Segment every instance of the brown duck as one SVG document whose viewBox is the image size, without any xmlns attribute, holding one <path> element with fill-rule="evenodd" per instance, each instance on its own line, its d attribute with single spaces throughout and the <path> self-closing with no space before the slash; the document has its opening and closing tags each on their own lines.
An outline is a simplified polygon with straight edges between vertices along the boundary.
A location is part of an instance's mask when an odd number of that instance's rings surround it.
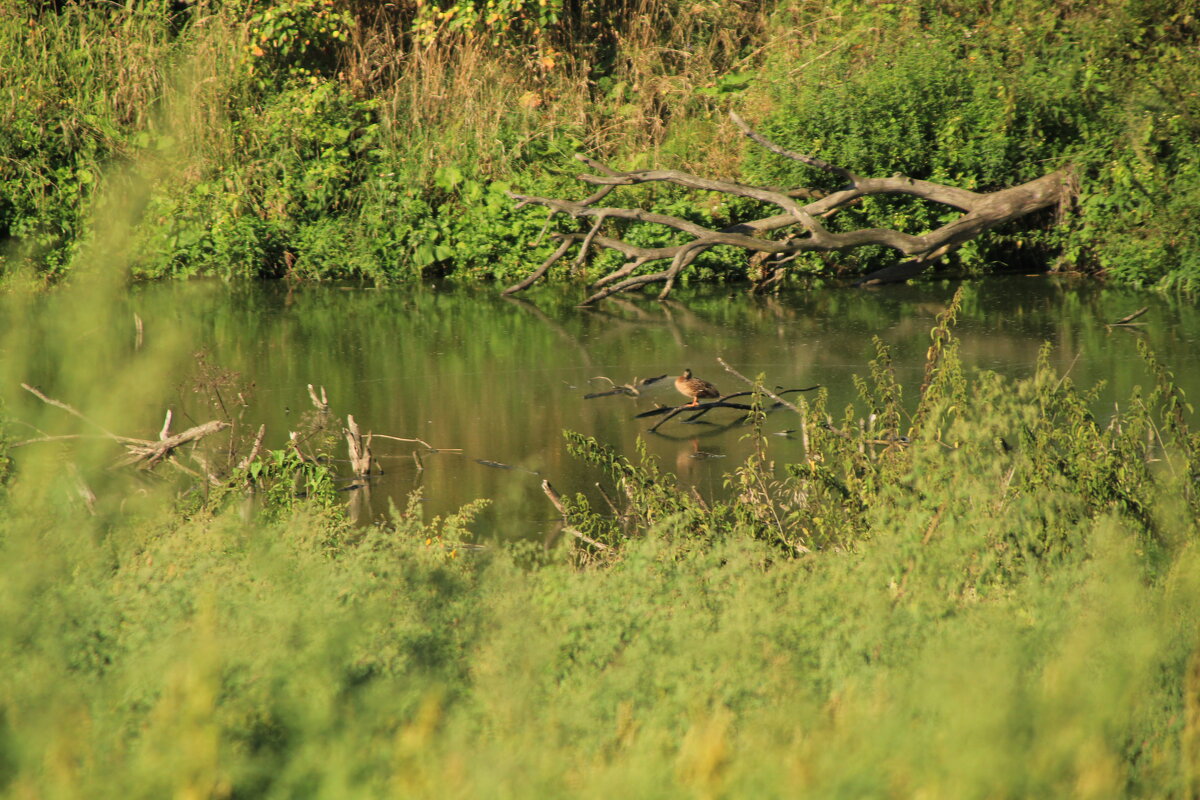
<svg viewBox="0 0 1200 800">
<path fill-rule="evenodd" d="M 700 398 L 720 398 L 720 392 L 714 385 L 704 380 L 693 377 L 690 369 L 685 369 L 684 373 L 675 379 L 675 385 L 678 391 L 686 397 L 690 397 L 693 401 L 688 405 L 697 406 Z"/>
</svg>

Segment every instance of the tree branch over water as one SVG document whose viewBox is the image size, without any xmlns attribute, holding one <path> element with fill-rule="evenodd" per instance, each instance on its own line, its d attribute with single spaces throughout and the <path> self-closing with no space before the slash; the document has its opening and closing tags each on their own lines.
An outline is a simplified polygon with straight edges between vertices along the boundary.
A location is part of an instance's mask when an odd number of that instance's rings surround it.
<svg viewBox="0 0 1200 800">
<path fill-rule="evenodd" d="M 753 391 L 744 391 L 723 396 L 713 401 L 696 405 L 688 404 L 673 407 L 667 406 L 657 408 L 635 415 L 636 419 L 667 415 L 648 430 L 654 432 L 665 423 L 678 415 L 690 410 L 697 411 L 685 422 L 693 422 L 713 409 L 726 408 L 750 412 L 754 407 L 748 404 L 728 402 L 732 399 L 752 395 Z M 781 390 L 776 394 L 764 393 L 778 401 L 766 410 L 786 407 L 795 410 L 795 406 L 778 395 L 807 392 L 819 388 L 819 384 L 808 387 Z"/>
<path fill-rule="evenodd" d="M 902 280 L 921 272 L 925 267 L 992 228 L 1038 210 L 1064 203 L 1069 195 L 1070 176 L 1062 169 L 1020 185 L 985 194 L 896 174 L 889 177 L 867 178 L 815 157 L 787 150 L 753 130 L 741 117 L 731 112 L 731 119 L 744 135 L 772 152 L 844 180 L 844 186 L 827 194 L 807 187 L 786 191 L 700 177 L 676 170 L 619 171 L 580 153 L 575 158 L 595 171 L 577 176 L 581 182 L 601 188 L 581 201 L 509 193 L 519 208 L 534 204 L 549 209 L 551 217 L 560 214 L 592 221 L 587 231 L 555 234 L 561 241 L 556 251 L 524 280 L 502 291 L 505 296 L 526 289 L 578 244 L 577 265 L 597 246 L 622 253 L 626 263 L 595 281 L 594 292 L 581 303 L 587 306 L 611 295 L 651 284 L 664 284 L 658 299 L 667 298 L 679 275 L 707 249 L 725 244 L 770 258 L 777 269 L 801 253 L 840 251 L 872 244 L 893 248 L 906 259 L 864 278 L 864 285 Z M 778 207 L 782 213 L 713 230 L 680 217 L 640 209 L 595 205 L 615 188 L 645 183 L 662 183 L 750 199 Z M 822 222 L 861 198 L 880 195 L 907 195 L 959 209 L 963 214 L 938 228 L 918 236 L 882 227 L 834 232 Z M 675 246 L 646 247 L 600 233 L 608 220 L 650 223 L 687 235 L 691 239 Z M 638 274 L 644 265 L 668 261 L 663 270 Z"/>
<path fill-rule="evenodd" d="M 231 427 L 227 421 L 215 420 L 194 426 L 178 434 L 169 435 L 170 413 L 165 422 L 158 441 L 121 436 L 110 432 L 68 404 L 50 397 L 30 385 L 22 383 L 23 388 L 47 404 L 61 409 L 102 432 L 104 437 L 123 445 L 129 451 L 117 464 L 121 466 L 137 464 L 144 469 L 151 469 L 161 461 L 168 458 L 182 445 L 197 441 L 211 434 Z M 80 437 L 70 435 L 59 437 L 43 437 L 18 443 L 17 446 L 39 442 Z"/>
</svg>

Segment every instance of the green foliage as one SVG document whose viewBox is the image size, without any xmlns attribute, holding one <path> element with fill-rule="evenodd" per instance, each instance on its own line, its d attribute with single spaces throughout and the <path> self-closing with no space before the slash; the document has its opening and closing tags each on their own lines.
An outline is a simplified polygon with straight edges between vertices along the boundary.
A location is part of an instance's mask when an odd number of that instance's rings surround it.
<svg viewBox="0 0 1200 800">
<path fill-rule="evenodd" d="M 1127 283 L 1193 286 L 1196 280 L 1197 240 L 1185 220 L 1194 216 L 1200 167 L 1195 148 L 1196 95 L 1179 93 L 1198 79 L 1194 60 L 1182 54 L 1195 43 L 1197 18 L 1190 7 L 1151 15 L 1138 3 L 1110 2 L 1097 9 L 1053 11 L 1020 3 L 994 3 L 986 12 L 949 3 L 925 3 L 920 10 L 898 4 L 877 4 L 857 21 L 819 61 L 805 68 L 803 80 L 781 79 L 795 68 L 791 56 L 779 55 L 768 66 L 768 90 L 775 108 L 763 131 L 787 146 L 869 176 L 900 173 L 986 192 L 1017 184 L 1056 168 L 1071 167 L 1081 189 L 1076 209 L 1050 226 L 1044 214 L 972 243 L 954 256 L 962 266 L 975 270 L 1000 262 L 1032 269 L 1057 255 L 1061 267 L 1103 271 Z M 885 226 L 919 234 L 952 218 L 954 211 L 910 201 L 874 198 L 836 220 L 836 229 Z M 835 188 L 828 177 L 765 153 L 750 151 L 749 176 L 756 181 Z M 888 250 L 864 250 L 840 258 L 853 269 L 879 268 L 895 258 Z M 879 37 L 880 25 L 895 33 Z M 780 10 L 785 20 L 795 11 Z"/>
<path fill-rule="evenodd" d="M 337 499 L 331 471 L 328 467 L 303 459 L 293 451 L 276 450 L 270 451 L 250 463 L 246 470 L 246 477 L 251 484 L 261 488 L 263 506 L 273 516 L 284 515 L 295 510 L 299 502 L 310 503 L 327 508 L 332 507 Z"/>
<path fill-rule="evenodd" d="M 443 0 L 443 2 L 418 3 L 412 29 L 418 40 L 427 44 L 446 36 L 458 33 L 483 34 L 496 44 L 528 36 L 539 37 L 544 30 L 558 23 L 564 11 L 564 0 L 489 0 L 485 3 L 480 0 Z"/>
<path fill-rule="evenodd" d="M 315 82 L 318 76 L 328 75 L 338 62 L 340 46 L 348 43 L 354 22 L 351 13 L 333 0 L 285 0 L 265 4 L 253 9 L 247 24 L 249 40 L 245 48 L 252 59 L 251 70 L 262 88 L 267 89 L 299 80 Z"/>
<path fill-rule="evenodd" d="M 245 144 L 244 161 L 220 166 L 181 193 L 178 187 L 163 186 L 152 198 L 145 215 L 153 224 L 141 227 L 145 240 L 135 253 L 139 273 L 147 276 L 217 274 L 229 279 L 272 276 L 319 277 L 372 276 L 382 268 L 366 255 L 376 243 L 336 220 L 362 213 L 353 190 L 380 172 L 379 126 L 373 117 L 374 101 L 353 99 L 337 82 L 317 81 L 282 90 L 256 115 L 239 119 L 230 132 Z"/>
<path fill-rule="evenodd" d="M 374 4 L 345 0 L 279 0 L 183 5 L 156 1 L 112 7 L 94 3 L 14 3 L 0 13 L 0 69 L 8 78 L 0 131 L 0 258 L 54 281 L 75 269 L 83 246 L 111 224 L 104 197 L 150 197 L 137 220 L 131 258 L 137 278 L 203 275 L 405 282 L 429 275 L 512 281 L 545 253 L 527 248 L 542 228 L 535 215 L 513 213 L 504 189 L 578 197 L 569 155 L 583 150 L 631 167 L 674 167 L 772 185 L 832 187 L 827 177 L 752 147 L 741 158 L 720 120 L 732 100 L 778 142 L 868 175 L 906 174 L 984 191 L 1016 184 L 1055 168 L 1070 168 L 1079 193 L 1073 206 L 1027 219 L 968 244 L 950 258 L 955 267 L 978 273 L 998 267 L 1099 272 L 1125 283 L 1192 289 L 1200 279 L 1200 240 L 1190 222 L 1200 207 L 1195 9 L 1183 1 L 1162 8 L 1135 0 L 1106 0 L 1097 6 L 1000 2 L 981 7 L 945 0 L 918 3 L 730 5 L 660 1 L 641 8 L 607 1 L 505 0 Z M 919 233 L 942 224 L 955 212 L 902 198 L 871 198 L 829 220 L 835 230 L 879 225 Z M 636 195 L 635 204 L 708 224 L 726 224 L 755 210 L 671 190 Z M 792 266 L 797 273 L 860 272 L 894 260 L 891 250 L 867 248 L 836 256 L 805 255 Z M 705 253 L 682 279 L 720 281 L 746 275 L 745 256 L 729 249 Z M 662 241 L 661 232 L 633 230 L 635 240 Z M 587 268 L 609 269 L 609 254 Z M 585 224 L 560 219 L 558 229 Z"/>
<path fill-rule="evenodd" d="M 554 547 L 466 541 L 481 503 L 426 521 L 418 493 L 383 525 L 353 527 L 328 504 L 328 474 L 313 458 L 269 451 L 240 474 L 273 501 L 262 515 L 220 501 L 183 515 L 166 485 L 121 493 L 110 479 L 93 510 L 78 501 L 56 458 L 41 464 L 25 449 L 0 501 L 0 785 L 11 796 L 201 796 L 510 797 L 715 796 L 1187 797 L 1195 788 L 1200 682 L 1200 499 L 1196 494 L 1200 441 L 1170 370 L 1144 348 L 1153 386 L 1101 421 L 1089 397 L 1051 366 L 1048 347 L 1032 376 L 1021 380 L 966 373 L 957 359 L 953 320 L 966 301 L 960 294 L 936 323 L 912 418 L 884 344 L 859 385 L 864 404 L 835 423 L 820 397 L 799 407 L 804 460 L 776 478 L 761 429 L 750 427 L 758 448 L 730 479 L 741 494 L 728 504 L 708 505 L 641 451 L 629 458 L 591 438 L 567 433 L 568 449 L 602 473 L 607 501 L 567 498 L 568 522 L 609 549 L 572 538 Z M 195 363 L 198 403 L 227 407 L 237 376 L 180 351 Z M 321 453 L 320 419 L 300 422 L 304 443 Z"/>
</svg>

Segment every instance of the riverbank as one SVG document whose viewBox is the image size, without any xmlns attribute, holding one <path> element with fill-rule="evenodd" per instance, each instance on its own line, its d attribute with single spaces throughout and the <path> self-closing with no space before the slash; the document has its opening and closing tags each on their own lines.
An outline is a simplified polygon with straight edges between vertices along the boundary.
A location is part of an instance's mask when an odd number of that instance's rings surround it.
<svg viewBox="0 0 1200 800">
<path fill-rule="evenodd" d="M 1200 206 L 1200 77 L 1193 58 L 1198 22 L 1186 4 L 1152 7 L 1122 0 L 1087 6 L 999 3 L 985 11 L 953 4 L 738 4 L 504 2 L 480 10 L 466 0 L 441 6 L 284 0 L 270 3 L 146 2 L 120 10 L 85 3 L 16 3 L 0 11 L 0 70 L 9 76 L 0 123 L 0 237 L 5 274 L 53 283 L 115 249 L 135 279 L 204 275 L 230 278 L 348 279 L 382 285 L 438 276 L 468 282 L 517 280 L 548 254 L 541 213 L 513 210 L 505 191 L 576 197 L 574 152 L 582 151 L 626 168 L 665 167 L 762 184 L 827 186 L 805 168 L 744 146 L 725 114 L 732 107 L 777 141 L 867 175 L 903 174 L 983 191 L 1016 184 L 1059 167 L 1071 167 L 1080 188 L 1072 206 L 1016 223 L 958 251 L 946 267 L 984 273 L 997 261 L 1026 268 L 1077 270 L 1132 284 L 1195 288 L 1200 244 L 1191 222 Z M 927 230 L 941 219 L 923 205 L 872 199 L 844 216 L 845 226 Z M 634 195 L 635 203 L 707 224 L 724 224 L 746 209 L 660 188 Z M 891 253 L 875 248 L 837 256 L 806 256 L 792 267 L 797 275 L 864 272 L 889 262 Z M 742 253 L 718 250 L 706 255 L 683 277 L 693 281 L 743 280 L 749 268 Z M 597 275 L 612 266 L 601 258 L 587 269 Z M 657 234 L 646 229 L 633 235 L 646 244 Z"/>
</svg>

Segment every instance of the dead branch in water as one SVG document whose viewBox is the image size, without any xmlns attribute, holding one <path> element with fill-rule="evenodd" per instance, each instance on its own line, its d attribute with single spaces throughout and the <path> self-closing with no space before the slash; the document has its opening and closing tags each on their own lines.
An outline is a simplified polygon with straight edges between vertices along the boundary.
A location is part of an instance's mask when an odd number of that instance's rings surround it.
<svg viewBox="0 0 1200 800">
<path fill-rule="evenodd" d="M 385 439 L 395 441 L 421 444 L 425 448 L 432 453 L 459 453 L 463 452 L 461 448 L 437 448 L 418 438 L 408 438 L 392 436 L 381 434 L 374 434 L 375 438 Z"/>
<path fill-rule="evenodd" d="M 141 469 L 151 469 L 163 459 L 170 457 L 175 449 L 181 446 L 230 427 L 230 423 L 219 420 L 214 420 L 191 428 L 181 433 L 156 442 L 148 442 L 144 444 L 126 444 L 130 454 L 117 462 L 119 466 L 138 464 Z"/>
<path fill-rule="evenodd" d="M 650 428 L 648 432 L 656 432 L 658 428 L 675 417 L 690 410 L 697 412 L 685 421 L 691 423 L 715 408 L 727 408 L 750 412 L 754 407 L 748 404 L 728 402 L 730 399 L 754 394 L 755 392 L 747 391 L 725 395 L 711 402 L 694 405 L 688 404 L 673 407 L 667 406 L 652 409 L 636 415 L 635 419 L 666 415 L 663 419 Z M 778 401 L 766 410 L 771 410 L 784 406 L 795 409 L 794 405 L 782 399 L 779 395 L 805 392 L 820 388 L 819 384 L 808 387 L 779 390 L 778 395 L 764 392 Z"/>
<path fill-rule="evenodd" d="M 635 378 L 631 383 L 619 384 L 606 376 L 597 376 L 591 380 L 607 380 L 613 388 L 607 391 L 591 393 L 584 395 L 583 399 L 592 399 L 609 396 L 619 395 L 640 396 L 641 390 L 658 383 L 668 376 L 664 374 L 653 378 L 642 380 Z"/>
<path fill-rule="evenodd" d="M 369 432 L 364 439 L 355 420 L 353 415 L 347 415 L 347 426 L 343 432 L 347 443 L 350 463 L 353 474 L 357 477 L 364 477 L 370 473 L 371 453 L 370 445 L 372 436 Z"/>
<path fill-rule="evenodd" d="M 1121 318 L 1111 323 L 1107 323 L 1106 327 L 1110 328 L 1117 327 L 1140 327 L 1146 323 L 1134 322 L 1134 321 L 1148 312 L 1150 306 L 1144 306 L 1136 311 Z"/>
<path fill-rule="evenodd" d="M 759 386 L 763 394 L 770 397 L 778 403 L 797 413 L 800 413 L 800 409 L 788 401 L 768 390 L 764 387 Z M 756 386 L 756 384 L 728 365 L 723 359 L 718 357 L 717 360 L 725 370 L 748 385 Z M 802 391 L 806 391 L 820 387 L 816 385 Z"/>
<path fill-rule="evenodd" d="M 562 516 L 564 524 L 563 530 L 585 543 L 599 550 L 604 551 L 611 550 L 610 546 L 589 537 L 574 527 L 570 525 L 567 511 L 558 493 L 547 479 L 542 481 L 542 488 L 544 492 Z"/>
<path fill-rule="evenodd" d="M 181 433 L 168 436 L 172 413 L 168 412 L 158 441 L 122 436 L 112 433 L 68 404 L 50 397 L 30 385 L 22 383 L 22 387 L 47 404 L 62 409 L 92 427 L 102 431 L 104 437 L 123 445 L 128 452 L 116 465 L 123 466 L 138 464 L 141 469 L 151 469 L 163 460 L 171 457 L 177 448 L 229 427 L 227 422 L 215 420 L 192 427 Z M 45 437 L 27 442 L 53 440 L 85 437 L 68 435 L 60 437 Z"/>
<path fill-rule="evenodd" d="M 576 245 L 580 247 L 574 263 L 581 264 L 594 246 L 622 253 L 626 263 L 598 279 L 582 305 L 589 305 L 613 294 L 655 283 L 664 284 L 658 299 L 666 299 L 680 274 L 707 250 L 720 245 L 733 246 L 771 260 L 759 266 L 776 281 L 779 268 L 802 253 L 842 251 L 875 244 L 896 250 L 907 259 L 863 278 L 863 285 L 904 280 L 917 274 L 933 262 L 993 228 L 1039 210 L 1063 204 L 1071 194 L 1071 176 L 1061 169 L 1017 186 L 986 193 L 916 179 L 897 173 L 889 177 L 867 178 L 814 157 L 785 149 L 757 133 L 736 113 L 729 116 L 744 135 L 774 153 L 837 177 L 843 186 L 829 193 L 803 188 L 786 191 L 700 177 L 676 170 L 619 171 L 580 153 L 575 157 L 594 171 L 577 176 L 581 182 L 601 188 L 580 201 L 509 193 L 519 209 L 532 205 L 544 206 L 552 217 L 559 214 L 590 221 L 588 229 L 554 235 L 560 240 L 559 248 L 524 280 L 502 291 L 505 296 L 524 290 L 541 277 Z M 668 183 L 687 189 L 749 199 L 777 207 L 782 213 L 712 229 L 683 218 L 640 209 L 595 205 L 615 189 L 647 183 Z M 823 221 L 868 196 L 905 195 L 955 208 L 962 214 L 938 228 L 920 235 L 880 228 L 835 232 Z M 619 237 L 599 233 L 610 219 L 620 224 L 649 223 L 691 237 L 681 244 L 652 247 L 637 245 Z M 645 264 L 668 262 L 662 271 L 637 274 Z"/>
</svg>

